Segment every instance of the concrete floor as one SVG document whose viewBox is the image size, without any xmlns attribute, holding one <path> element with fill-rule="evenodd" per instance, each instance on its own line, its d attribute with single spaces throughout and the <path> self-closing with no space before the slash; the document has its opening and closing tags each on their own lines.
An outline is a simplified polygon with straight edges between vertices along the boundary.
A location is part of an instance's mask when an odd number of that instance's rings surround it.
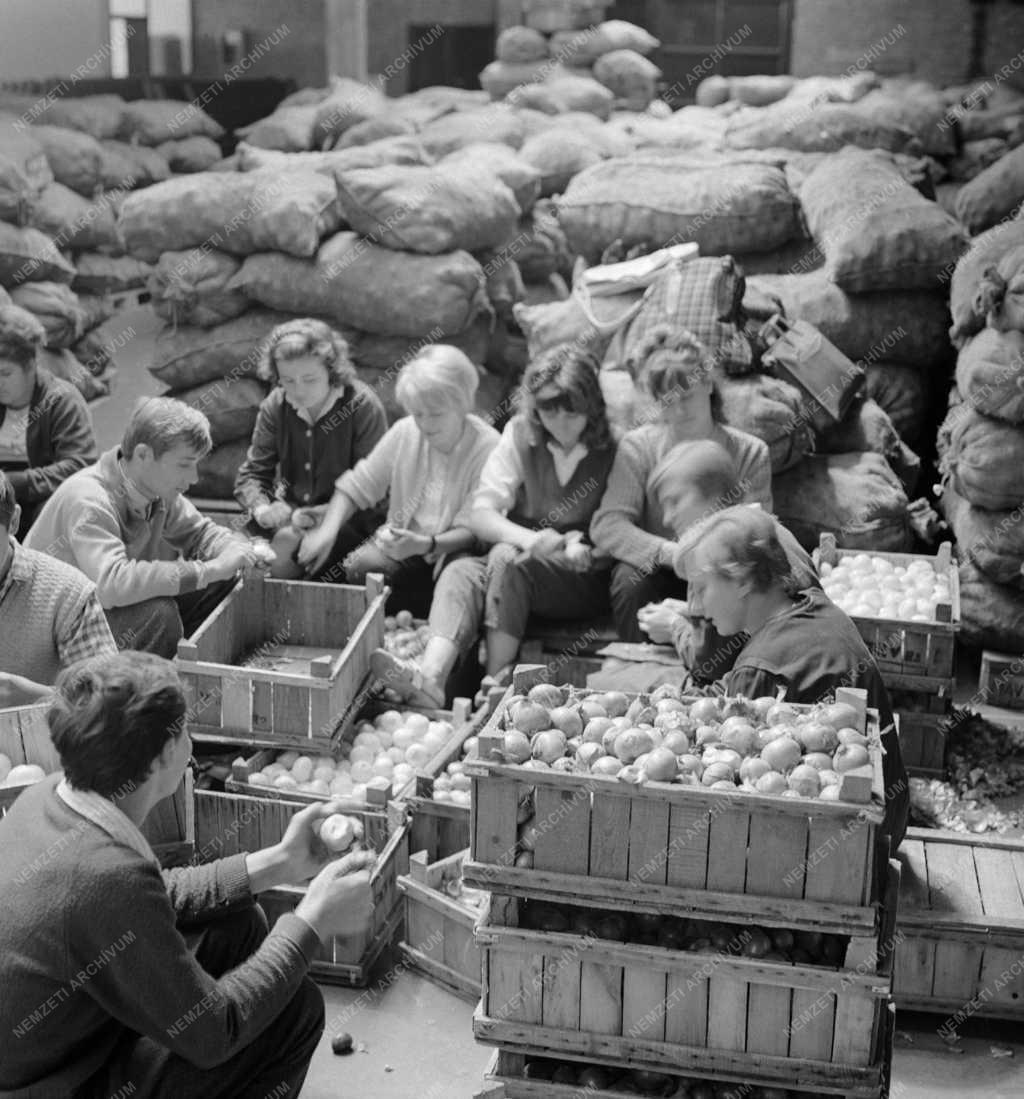
<svg viewBox="0 0 1024 1099">
<path fill-rule="evenodd" d="M 474 1043 L 471 1028 L 472 1005 L 385 958 L 365 991 L 323 985 L 327 1011 L 327 1026 L 302 1092 L 305 1099 L 470 1099 L 479 1088 L 492 1051 Z M 1024 1028 L 1019 1024 L 973 1020 L 961 1030 L 962 1040 L 950 1047 L 935 1033 L 942 1020 L 940 1016 L 899 1015 L 891 1099 L 1024 1099 Z M 112 395 L 92 405 L 99 446 L 104 450 L 118 442 L 131 406 L 138 397 L 156 395 L 162 388 L 146 371 L 159 323 L 147 307 L 116 315 L 104 327 L 107 339 L 125 344 L 116 354 L 118 373 Z M 347 1058 L 332 1055 L 329 1038 L 341 1030 L 352 1033 L 358 1050 Z"/>
</svg>

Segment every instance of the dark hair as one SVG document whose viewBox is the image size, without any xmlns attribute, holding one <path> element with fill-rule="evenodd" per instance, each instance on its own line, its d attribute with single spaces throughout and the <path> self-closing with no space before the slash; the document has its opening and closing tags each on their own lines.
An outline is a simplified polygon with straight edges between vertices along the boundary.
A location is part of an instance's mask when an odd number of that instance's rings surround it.
<svg viewBox="0 0 1024 1099">
<path fill-rule="evenodd" d="M 599 381 L 600 361 L 592 351 L 575 343 L 563 343 L 547 350 L 530 363 L 524 373 L 520 394 L 520 409 L 526 420 L 534 441 L 545 439 L 547 435 L 536 409 L 535 395 L 546 386 L 553 385 L 570 400 L 574 411 L 586 416 L 587 422 L 580 439 L 588 449 L 597 450 L 611 447 L 612 441 L 605 404 Z"/>
<path fill-rule="evenodd" d="M 794 594 L 792 566 L 778 536 L 776 519 L 759 508 L 736 504 L 711 515 L 691 528 L 680 541 L 675 558 L 677 571 L 681 576 L 684 556 L 713 536 L 720 556 L 709 564 L 711 569 L 720 575 L 741 581 L 748 580 L 756 590 L 762 592 L 781 585 L 789 595 Z"/>
<path fill-rule="evenodd" d="M 14 362 L 25 371 L 35 365 L 39 351 L 45 343 L 45 330 L 34 314 L 15 304 L 0 305 L 0 358 Z"/>
<path fill-rule="evenodd" d="M 278 363 L 306 356 L 313 356 L 320 360 L 327 372 L 329 385 L 335 387 L 350 385 L 357 377 L 348 342 L 342 335 L 325 322 L 315 318 L 297 318 L 275 327 L 266 339 L 257 370 L 257 376 L 271 385 L 279 384 Z"/>
<path fill-rule="evenodd" d="M 14 489 L 4 472 L 0 469 L 0 526 L 9 531 L 17 502 Z"/>
<path fill-rule="evenodd" d="M 688 330 L 663 324 L 652 327 L 633 349 L 627 362 L 638 386 L 656 401 L 661 401 L 676 390 L 688 387 L 691 378 L 710 381 L 712 385 L 710 399 L 712 416 L 717 421 L 722 420 L 722 402 L 716 384 L 714 359 L 695 335 Z"/>
<path fill-rule="evenodd" d="M 55 697 L 47 715 L 52 738 L 68 782 L 76 788 L 93 791 L 105 797 L 132 790 L 148 778 L 154 762 L 171 739 L 185 733 L 186 698 L 173 663 L 149 653 L 130 651 L 88 658 L 64 670 L 57 681 Z"/>
<path fill-rule="evenodd" d="M 150 446 L 157 459 L 177 445 L 184 444 L 200 455 L 205 456 L 213 449 L 208 418 L 200 411 L 183 401 L 169 397 L 154 397 L 140 400 L 134 408 L 122 439 L 121 450 L 125 459 L 131 459 L 137 446 L 144 444 Z"/>
</svg>

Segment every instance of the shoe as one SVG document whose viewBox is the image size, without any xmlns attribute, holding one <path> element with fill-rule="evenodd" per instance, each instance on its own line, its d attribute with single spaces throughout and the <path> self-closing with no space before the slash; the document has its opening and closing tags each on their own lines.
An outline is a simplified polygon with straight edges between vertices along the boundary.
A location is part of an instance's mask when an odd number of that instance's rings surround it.
<svg viewBox="0 0 1024 1099">
<path fill-rule="evenodd" d="M 432 681 L 424 677 L 418 665 L 413 660 L 400 658 L 385 649 L 376 649 L 371 655 L 370 665 L 373 676 L 407 703 L 424 708 L 443 709 L 445 700 L 443 689 Z"/>
</svg>

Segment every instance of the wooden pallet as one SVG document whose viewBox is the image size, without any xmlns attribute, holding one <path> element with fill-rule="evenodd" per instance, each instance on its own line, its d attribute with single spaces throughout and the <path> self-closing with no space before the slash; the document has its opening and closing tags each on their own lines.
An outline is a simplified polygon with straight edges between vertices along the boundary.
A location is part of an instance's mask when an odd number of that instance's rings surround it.
<svg viewBox="0 0 1024 1099">
<path fill-rule="evenodd" d="M 751 919 L 777 926 L 807 926 L 867 935 L 877 922 L 879 849 L 884 852 L 882 774 L 876 715 L 872 718 L 875 744 L 873 766 L 856 779 L 866 783 L 869 804 L 775 797 L 653 781 L 637 787 L 602 776 L 531 769 L 482 759 L 466 767 L 472 778 L 471 860 L 465 867 L 466 882 L 475 887 L 522 896 L 532 895 L 571 901 L 584 890 L 600 906 L 716 912 L 725 921 Z M 532 806 L 532 819 L 539 829 L 530 868 L 515 865 L 524 806 Z M 485 757 L 504 714 L 503 702 L 480 734 L 480 751 Z M 508 696 L 544 677 L 545 669 L 519 668 Z M 849 699 L 859 699 L 863 715 L 864 692 L 847 691 Z"/>
<path fill-rule="evenodd" d="M 919 623 L 869 616 L 850 616 L 875 659 L 886 685 L 892 689 L 942 692 L 951 697 L 955 678 L 955 643 L 961 617 L 958 569 L 952 559 L 951 544 L 943 542 L 936 557 L 896 552 L 872 552 L 870 556 L 883 558 L 897 565 L 907 566 L 916 560 L 929 560 L 937 572 L 945 573 L 949 579 L 951 602 L 937 604 L 936 621 Z M 833 534 L 822 534 L 815 558 L 817 563 L 835 564 L 866 551 L 838 549 Z"/>
<path fill-rule="evenodd" d="M 398 878 L 399 887 L 405 895 L 405 937 L 400 947 L 407 960 L 427 976 L 459 995 L 475 1003 L 480 998 L 481 949 L 473 931 L 482 913 L 445 893 L 445 884 L 461 876 L 462 864 L 468 852 L 461 852 L 430 863 L 424 850 L 411 854 L 409 861 L 409 875 Z"/>
<path fill-rule="evenodd" d="M 177 665 L 189 700 L 191 733 L 196 740 L 239 743 L 255 747 L 292 747 L 328 751 L 347 733 L 366 698 L 371 652 L 382 644 L 386 590 L 379 576 L 369 576 L 365 587 L 269 580 L 259 571 L 251 571 L 190 638 L 178 642 Z M 274 661 L 289 670 L 244 665 L 244 660 Z"/>
<path fill-rule="evenodd" d="M 897 854 L 903 868 L 893 992 L 898 1007 L 951 1015 L 955 1024 L 975 1015 L 1024 1020 L 1024 845 L 1021 841 L 910 828 Z"/>
<path fill-rule="evenodd" d="M 191 861 L 195 843 L 195 823 L 192 771 L 187 769 L 176 792 L 153 807 L 140 829 L 164 867 L 177 866 Z M 60 770 L 60 759 L 51 739 L 46 715 L 49 707 L 45 705 L 0 710 L 0 752 L 8 757 L 14 765 L 28 763 L 38 765 L 49 774 Z M 4 815 L 26 787 L 0 788 L 0 818 Z"/>
<path fill-rule="evenodd" d="M 979 693 L 982 701 L 989 705 L 1019 711 L 1024 710 L 1024 655 L 1015 655 L 983 650 L 979 683 Z"/>
</svg>

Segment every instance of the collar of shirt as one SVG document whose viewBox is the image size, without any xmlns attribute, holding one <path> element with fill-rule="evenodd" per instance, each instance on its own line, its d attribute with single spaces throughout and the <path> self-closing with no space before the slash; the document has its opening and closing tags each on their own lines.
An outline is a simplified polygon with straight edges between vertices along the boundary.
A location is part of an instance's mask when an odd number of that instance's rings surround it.
<svg viewBox="0 0 1024 1099">
<path fill-rule="evenodd" d="M 307 409 L 292 406 L 298 417 L 308 424 L 313 426 L 333 409 L 335 405 L 345 394 L 345 387 L 332 387 L 329 391 L 321 412 L 315 421 Z"/>
<path fill-rule="evenodd" d="M 30 581 L 31 573 L 22 555 L 20 545 L 12 534 L 9 538 L 12 554 L 8 563 L 8 567 L 5 573 L 0 579 L 0 601 L 5 597 L 15 581 Z"/>
<path fill-rule="evenodd" d="M 588 455 L 588 449 L 582 442 L 578 442 L 570 451 L 566 452 L 555 443 L 548 441 L 546 445 L 553 459 L 556 475 L 561 485 L 565 485 L 572 477 L 581 461 Z"/>
<path fill-rule="evenodd" d="M 158 859 L 144 836 L 131 819 L 110 800 L 93 791 L 81 790 L 71 786 L 63 777 L 56 788 L 56 793 L 67 806 L 108 834 L 112 839 L 129 847 L 145 859 L 159 865 Z"/>
</svg>

